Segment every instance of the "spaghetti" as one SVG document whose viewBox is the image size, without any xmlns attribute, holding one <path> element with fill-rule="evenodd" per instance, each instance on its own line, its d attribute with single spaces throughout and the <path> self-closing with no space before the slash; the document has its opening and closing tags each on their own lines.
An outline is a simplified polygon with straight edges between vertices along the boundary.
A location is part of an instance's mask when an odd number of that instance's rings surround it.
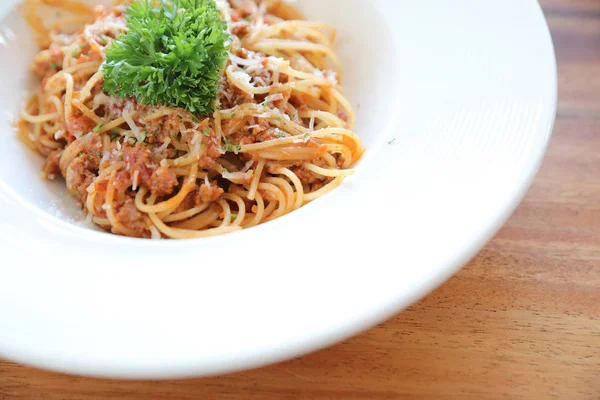
<svg viewBox="0 0 600 400">
<path fill-rule="evenodd" d="M 115 234 L 143 238 L 197 238 L 223 234 L 258 225 L 290 213 L 339 186 L 365 151 L 360 139 L 352 130 L 355 118 L 351 105 L 342 93 L 340 61 L 332 49 L 336 31 L 328 25 L 304 20 L 298 10 L 288 3 L 272 0 L 216 0 L 219 10 L 227 22 L 231 43 L 229 58 L 221 74 L 214 115 L 199 117 L 179 108 L 138 104 L 134 99 L 109 96 L 102 90 L 103 75 L 101 67 L 107 47 L 118 35 L 127 31 L 125 16 L 127 2 L 122 1 L 112 7 L 91 8 L 71 0 L 29 0 L 24 3 L 23 12 L 32 26 L 41 48 L 33 63 L 33 72 L 42 79 L 40 89 L 24 106 L 19 124 L 22 141 L 46 158 L 42 175 L 49 180 L 63 176 L 67 186 L 95 224 Z M 42 5 L 62 9 L 70 22 L 78 21 L 81 27 L 74 31 L 66 29 L 64 21 L 46 28 L 37 13 Z"/>
</svg>

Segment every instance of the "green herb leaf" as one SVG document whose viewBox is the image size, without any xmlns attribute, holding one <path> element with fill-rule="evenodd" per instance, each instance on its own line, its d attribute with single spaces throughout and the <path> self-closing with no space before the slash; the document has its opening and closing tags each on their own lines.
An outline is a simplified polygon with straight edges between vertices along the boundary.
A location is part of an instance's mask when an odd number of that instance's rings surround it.
<svg viewBox="0 0 600 400">
<path fill-rule="evenodd" d="M 147 132 L 142 132 L 141 135 L 141 142 L 144 142 L 146 140 L 147 136 Z"/>
<path fill-rule="evenodd" d="M 393 144 L 396 140 L 396 138 L 393 139 L 388 142 L 389 145 Z"/>
<path fill-rule="evenodd" d="M 228 140 L 227 139 L 223 142 L 225 142 L 225 146 L 224 149 L 226 152 L 235 152 L 236 154 L 240 152 L 242 147 L 240 146 L 242 145 L 235 145 L 233 144 Z"/>
<path fill-rule="evenodd" d="M 205 128 L 202 131 L 203 135 L 208 136 L 206 137 L 210 137 L 210 133 L 209 129 Z"/>
<path fill-rule="evenodd" d="M 228 55 L 229 36 L 226 32 L 226 23 L 222 20 L 214 0 L 139 0 L 133 2 L 127 9 L 127 20 L 128 32 L 117 37 L 107 49 L 106 59 L 102 67 L 105 79 L 103 87 L 107 93 L 121 97 L 135 97 L 138 103 L 154 105 L 158 104 L 184 108 L 193 113 L 208 115 L 213 111 L 218 90 L 219 70 L 223 68 Z"/>
<path fill-rule="evenodd" d="M 53 62 L 52 61 L 49 65 L 51 69 L 56 70 L 58 70 L 58 65 Z"/>
<path fill-rule="evenodd" d="M 102 127 L 103 125 L 103 123 L 101 123 L 97 125 L 93 128 L 93 132 L 98 133 Z"/>
</svg>

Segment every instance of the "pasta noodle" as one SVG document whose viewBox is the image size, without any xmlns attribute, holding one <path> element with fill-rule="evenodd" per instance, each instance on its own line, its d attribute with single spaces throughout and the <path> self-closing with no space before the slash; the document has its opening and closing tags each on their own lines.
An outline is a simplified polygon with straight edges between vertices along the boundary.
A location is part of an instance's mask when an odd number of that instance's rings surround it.
<svg viewBox="0 0 600 400">
<path fill-rule="evenodd" d="M 218 7 L 227 22 L 231 40 L 230 56 L 221 74 L 214 115 L 196 116 L 178 107 L 139 105 L 134 99 L 109 96 L 102 89 L 102 65 L 106 48 L 118 35 L 127 31 L 125 14 L 129 1 L 120 1 L 112 7 L 88 7 L 71 0 L 27 0 L 22 9 L 42 49 L 32 64 L 33 72 L 42 79 L 38 92 L 24 104 L 19 125 L 21 138 L 28 146 L 47 158 L 42 175 L 49 180 L 63 176 L 67 186 L 95 224 L 115 234 L 134 237 L 186 239 L 213 236 L 251 227 L 288 214 L 339 186 L 365 151 L 360 139 L 353 130 L 355 115 L 341 88 L 341 64 L 333 49 L 335 30 L 326 24 L 306 21 L 295 7 L 283 1 L 269 0 L 216 0 Z M 73 30 L 60 22 L 47 28 L 38 14 L 41 5 L 61 8 L 69 21 L 80 20 L 80 26 Z"/>
</svg>

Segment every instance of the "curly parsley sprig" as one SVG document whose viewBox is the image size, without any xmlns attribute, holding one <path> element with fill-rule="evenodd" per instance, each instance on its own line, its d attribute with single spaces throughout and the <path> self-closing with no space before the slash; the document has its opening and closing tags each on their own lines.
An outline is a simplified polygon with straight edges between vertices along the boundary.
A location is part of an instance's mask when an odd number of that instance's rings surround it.
<svg viewBox="0 0 600 400">
<path fill-rule="evenodd" d="M 228 56 L 229 36 L 226 32 L 226 24 L 221 17 L 214 0 L 136 0 L 128 7 L 126 16 L 128 32 L 120 35 L 108 46 L 105 60 L 102 67 L 104 74 L 104 89 L 107 93 L 121 97 L 135 97 L 138 102 L 143 104 L 182 107 L 193 113 L 207 115 L 213 111 L 218 89 L 219 72 L 223 67 Z"/>
</svg>

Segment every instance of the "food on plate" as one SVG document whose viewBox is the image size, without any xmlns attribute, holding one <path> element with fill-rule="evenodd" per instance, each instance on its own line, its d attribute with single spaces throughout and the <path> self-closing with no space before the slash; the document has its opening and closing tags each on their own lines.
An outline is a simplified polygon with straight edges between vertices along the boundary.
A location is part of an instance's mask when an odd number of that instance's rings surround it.
<svg viewBox="0 0 600 400">
<path fill-rule="evenodd" d="M 356 117 L 341 88 L 341 64 L 332 47 L 335 39 L 335 29 L 323 23 L 305 20 L 295 7 L 284 1 L 254 0 L 150 0 L 120 1 L 112 7 L 87 5 L 70 0 L 27 0 L 20 6 L 41 48 L 33 61 L 32 72 L 41 80 L 38 90 L 24 106 L 18 128 L 23 141 L 46 158 L 42 174 L 45 179 L 62 179 L 93 222 L 113 234 L 143 238 L 193 238 L 213 236 L 255 226 L 290 213 L 339 186 L 365 151 L 360 139 L 352 130 Z M 54 24 L 47 20 L 49 6 L 60 19 Z"/>
</svg>

